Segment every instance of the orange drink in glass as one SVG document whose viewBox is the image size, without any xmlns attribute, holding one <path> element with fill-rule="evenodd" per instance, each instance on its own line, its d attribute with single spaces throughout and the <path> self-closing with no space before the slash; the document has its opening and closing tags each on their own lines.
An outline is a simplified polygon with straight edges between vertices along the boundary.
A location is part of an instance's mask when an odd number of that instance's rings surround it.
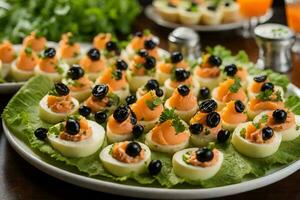
<svg viewBox="0 0 300 200">
<path fill-rule="evenodd" d="M 300 0 L 285 0 L 286 6 L 286 13 L 288 26 L 295 32 L 296 37 L 296 41 L 292 49 L 294 52 L 299 53 L 300 53 Z"/>
<path fill-rule="evenodd" d="M 237 0 L 237 3 L 238 1 L 240 7 L 240 11 L 241 15 L 245 17 L 245 18 L 258 17 L 265 15 L 270 8 L 272 4 L 272 0 Z"/>
</svg>

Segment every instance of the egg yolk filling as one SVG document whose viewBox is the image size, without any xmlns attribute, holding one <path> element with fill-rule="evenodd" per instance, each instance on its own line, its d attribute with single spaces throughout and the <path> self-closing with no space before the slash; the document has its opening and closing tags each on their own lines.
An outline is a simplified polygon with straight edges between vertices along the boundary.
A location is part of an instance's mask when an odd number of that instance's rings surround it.
<svg viewBox="0 0 300 200">
<path fill-rule="evenodd" d="M 126 142 L 115 143 L 112 147 L 111 153 L 112 157 L 121 162 L 126 163 L 137 163 L 141 161 L 145 158 L 145 150 L 143 149 L 141 149 L 140 154 L 134 157 L 129 156 L 126 152 L 126 148 L 129 143 L 128 141 L 124 141 Z"/>
<path fill-rule="evenodd" d="M 91 88 L 93 83 L 91 82 L 87 76 L 84 76 L 82 77 L 77 80 L 72 80 L 72 83 L 70 84 L 68 84 L 68 86 L 70 90 L 70 91 L 75 92 L 86 90 Z"/>
<path fill-rule="evenodd" d="M 245 122 L 248 120 L 247 114 L 243 113 L 243 112 L 241 113 L 237 112 L 235 108 L 235 103 L 234 101 L 230 101 L 222 111 L 221 116 L 222 120 L 228 123 L 233 124 L 237 124 Z"/>
<path fill-rule="evenodd" d="M 66 130 L 60 132 L 59 137 L 60 139 L 70 141 L 77 142 L 82 141 L 91 137 L 92 135 L 92 131 L 91 127 L 89 127 L 87 119 L 81 118 L 79 122 L 80 128 L 80 130 L 78 134 L 72 135 L 67 133 Z"/>
<path fill-rule="evenodd" d="M 241 87 L 237 89 L 237 91 L 236 92 L 232 92 L 231 89 L 234 84 L 235 84 L 235 80 L 231 79 L 229 79 L 221 83 L 217 89 L 217 97 L 216 95 L 217 100 L 221 101 L 222 102 L 226 102 L 226 103 L 232 100 L 241 100 L 242 102 L 246 101 L 247 97 L 245 93 Z"/>
<path fill-rule="evenodd" d="M 256 125 L 255 125 L 252 123 L 246 127 L 245 134 L 245 139 L 253 143 L 261 144 L 268 143 L 272 143 L 274 139 L 274 133 L 272 137 L 267 140 L 264 140 L 262 136 L 262 131 L 263 125 L 260 123 Z"/>
<path fill-rule="evenodd" d="M 209 161 L 203 162 L 199 161 L 196 156 L 196 152 L 195 151 L 191 152 L 187 152 L 184 156 L 184 160 L 187 164 L 195 166 L 204 167 L 210 167 L 216 164 L 219 159 L 220 153 L 215 149 L 213 149 L 213 159 Z"/>
<path fill-rule="evenodd" d="M 12 45 L 9 41 L 5 41 L 1 44 L 0 45 L 0 60 L 4 63 L 11 63 L 15 58 L 15 53 Z"/>
<path fill-rule="evenodd" d="M 41 70 L 48 73 L 55 73 L 57 72 L 58 60 L 55 56 L 54 58 L 44 58 L 40 59 L 39 64 Z"/>
<path fill-rule="evenodd" d="M 183 111 L 187 111 L 193 109 L 197 104 L 197 98 L 193 95 L 194 94 L 190 91 L 188 95 L 184 96 L 180 95 L 178 91 L 179 90 L 175 90 L 172 95 L 168 100 L 171 107 L 177 110 Z"/>
<path fill-rule="evenodd" d="M 24 52 L 27 50 L 22 50 L 18 57 L 17 61 L 16 62 L 16 67 L 21 70 L 28 71 L 33 71 L 38 62 L 38 58 L 34 52 L 28 53 Z"/>
<path fill-rule="evenodd" d="M 131 122 L 130 116 L 124 121 L 120 123 L 116 121 L 113 117 L 114 116 L 110 116 L 108 120 L 107 125 L 111 131 L 115 134 L 122 135 L 127 135 L 132 133 L 133 126 L 134 126 Z"/>
<path fill-rule="evenodd" d="M 116 91 L 124 89 L 128 83 L 127 84 L 125 72 L 123 70 L 122 73 L 121 79 L 116 78 L 114 74 L 113 68 L 107 68 L 104 72 L 102 76 L 100 77 L 99 81 L 100 83 L 109 85 L 109 86 L 112 91 Z"/>
<path fill-rule="evenodd" d="M 267 113 L 268 119 L 267 123 L 269 127 L 271 127 L 274 131 L 278 131 L 278 132 L 286 130 L 290 128 L 294 125 L 295 125 L 296 121 L 295 120 L 295 115 L 291 112 L 287 112 L 287 117 L 285 121 L 286 122 L 280 123 L 275 122 L 274 118 L 272 116 L 272 111 L 271 111 Z"/>
<path fill-rule="evenodd" d="M 67 113 L 71 111 L 74 107 L 74 105 L 72 101 L 72 97 L 69 95 L 64 96 L 60 96 L 48 95 L 47 103 L 49 108 L 54 112 L 57 113 Z"/>
</svg>

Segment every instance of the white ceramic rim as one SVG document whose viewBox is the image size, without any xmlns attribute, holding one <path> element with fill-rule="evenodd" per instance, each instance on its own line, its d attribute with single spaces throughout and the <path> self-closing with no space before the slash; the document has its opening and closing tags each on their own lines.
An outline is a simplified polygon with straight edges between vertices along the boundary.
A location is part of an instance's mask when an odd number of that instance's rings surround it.
<svg viewBox="0 0 300 200">
<path fill-rule="evenodd" d="M 151 20 L 157 24 L 164 27 L 171 28 L 176 28 L 181 26 L 185 26 L 201 32 L 208 32 L 223 31 L 237 29 L 242 27 L 244 22 L 245 21 L 241 20 L 237 22 L 228 23 L 215 25 L 186 25 L 179 23 L 170 22 L 163 19 L 156 13 L 155 8 L 151 5 L 150 5 L 145 8 L 145 15 Z M 268 21 L 273 15 L 273 9 L 270 9 L 268 13 L 265 15 L 259 18 L 259 23 L 264 23 Z"/>
</svg>

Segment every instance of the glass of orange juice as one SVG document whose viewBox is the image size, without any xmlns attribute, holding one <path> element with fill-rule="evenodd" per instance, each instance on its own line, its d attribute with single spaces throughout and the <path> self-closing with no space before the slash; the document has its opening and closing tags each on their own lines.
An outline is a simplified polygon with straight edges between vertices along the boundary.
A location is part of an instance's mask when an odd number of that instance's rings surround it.
<svg viewBox="0 0 300 200">
<path fill-rule="evenodd" d="M 259 21 L 259 17 L 261 17 L 265 15 L 269 10 L 272 4 L 273 0 L 236 0 L 239 4 L 240 8 L 240 12 L 241 16 L 245 19 L 245 22 L 243 28 L 242 35 L 247 38 L 252 37 L 254 28 L 258 23 Z"/>
<path fill-rule="evenodd" d="M 300 53 L 300 0 L 285 0 L 286 4 L 286 13 L 288 26 L 293 30 L 296 36 L 296 41 L 292 49 L 294 52 L 299 53 Z"/>
</svg>

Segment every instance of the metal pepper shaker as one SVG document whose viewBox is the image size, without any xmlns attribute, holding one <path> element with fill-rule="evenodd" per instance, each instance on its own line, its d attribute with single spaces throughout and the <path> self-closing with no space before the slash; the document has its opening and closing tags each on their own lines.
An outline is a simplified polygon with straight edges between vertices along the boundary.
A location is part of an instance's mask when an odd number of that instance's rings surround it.
<svg viewBox="0 0 300 200">
<path fill-rule="evenodd" d="M 283 73 L 287 72 L 292 69 L 291 50 L 293 44 L 295 40 L 295 36 L 293 32 L 287 26 L 279 24 L 267 23 L 269 24 L 263 24 L 258 26 L 254 29 L 255 39 L 257 44 L 259 48 L 259 54 L 258 67 L 265 69 L 271 69 L 275 71 Z"/>
<path fill-rule="evenodd" d="M 170 52 L 179 51 L 187 58 L 193 60 L 195 60 L 199 58 L 201 54 L 200 49 L 200 38 L 198 34 L 193 30 L 189 28 L 185 27 L 178 27 L 173 31 L 169 34 L 168 38 L 169 44 L 169 50 Z"/>
</svg>

